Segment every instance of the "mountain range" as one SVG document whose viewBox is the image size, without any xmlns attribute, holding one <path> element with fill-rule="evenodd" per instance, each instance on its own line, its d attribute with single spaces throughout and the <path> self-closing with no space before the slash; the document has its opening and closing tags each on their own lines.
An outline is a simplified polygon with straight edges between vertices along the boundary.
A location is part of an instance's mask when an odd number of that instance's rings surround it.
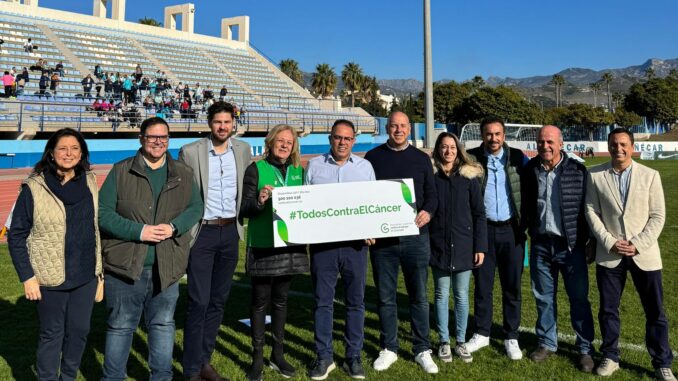
<svg viewBox="0 0 678 381">
<path fill-rule="evenodd" d="M 656 76 L 663 77 L 668 75 L 671 70 L 678 70 L 678 59 L 660 59 L 652 58 L 639 65 L 630 66 L 625 68 L 595 70 L 584 68 L 568 68 L 557 73 L 564 77 L 567 83 L 566 91 L 569 86 L 571 92 L 575 88 L 586 91 L 589 84 L 599 81 L 604 73 L 609 72 L 614 76 L 611 85 L 611 91 L 626 91 L 632 84 L 640 81 L 645 78 L 648 69 L 653 69 Z M 500 77 L 492 76 L 486 79 L 486 83 L 491 86 L 497 86 L 502 85 L 516 88 L 530 94 L 544 93 L 546 97 L 553 88 L 549 83 L 554 75 L 543 75 L 522 78 Z M 378 81 L 383 94 L 395 94 L 399 96 L 410 94 L 416 95 L 423 90 L 424 82 L 413 79 L 383 79 Z M 448 82 L 451 80 L 442 80 L 438 82 Z"/>
</svg>

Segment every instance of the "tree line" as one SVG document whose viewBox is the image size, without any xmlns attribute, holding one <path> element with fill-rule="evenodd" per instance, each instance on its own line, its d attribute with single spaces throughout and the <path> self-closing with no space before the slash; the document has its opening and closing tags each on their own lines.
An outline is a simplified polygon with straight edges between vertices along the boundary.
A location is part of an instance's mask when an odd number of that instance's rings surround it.
<svg viewBox="0 0 678 381">
<path fill-rule="evenodd" d="M 604 72 L 599 81 L 589 84 L 593 97 L 593 105 L 580 103 L 566 104 L 563 98 L 563 89 L 568 83 L 561 74 L 555 74 L 549 83 L 554 87 L 555 107 L 546 107 L 528 99 L 514 88 L 506 86 L 490 87 L 479 75 L 465 82 L 435 82 L 433 90 L 435 120 L 440 123 L 463 125 L 472 122 L 477 122 L 487 115 L 495 115 L 511 123 L 536 124 L 552 124 L 562 126 L 581 126 L 588 130 L 590 135 L 598 127 L 614 124 L 629 127 L 640 124 L 643 116 L 650 120 L 670 125 L 678 121 L 678 71 L 672 70 L 666 78 L 657 77 L 651 68 L 646 71 L 645 81 L 634 84 L 625 94 L 612 92 L 610 88 L 615 76 L 610 72 Z M 424 122 L 424 91 L 416 95 L 407 95 L 394 101 L 390 110 L 386 110 L 379 99 L 379 88 L 376 78 L 364 74 L 361 67 L 354 62 L 349 62 L 342 68 L 341 77 L 345 87 L 340 95 L 345 106 L 362 107 L 375 116 L 384 116 L 389 112 L 397 110 L 405 112 L 413 122 Z M 310 91 L 316 96 L 324 98 L 331 97 L 337 89 L 338 77 L 331 65 L 323 63 L 317 65 L 311 77 Z M 280 68 L 288 76 L 303 87 L 304 79 L 297 62 L 291 59 L 280 61 Z M 598 96 L 604 89 L 607 100 L 606 108 L 598 105 Z"/>
</svg>

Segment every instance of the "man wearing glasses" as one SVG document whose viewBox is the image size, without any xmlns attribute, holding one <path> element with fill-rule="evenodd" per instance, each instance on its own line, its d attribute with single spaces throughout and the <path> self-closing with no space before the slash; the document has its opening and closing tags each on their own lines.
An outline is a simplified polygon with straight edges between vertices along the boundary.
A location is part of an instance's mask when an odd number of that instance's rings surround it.
<svg viewBox="0 0 678 381">
<path fill-rule="evenodd" d="M 333 306 L 338 274 L 340 275 L 345 291 L 345 300 L 346 312 L 344 337 L 345 341 L 345 361 L 343 368 L 352 378 L 364 378 L 365 374 L 360 357 L 364 339 L 364 294 L 366 282 L 367 262 L 367 248 L 374 240 L 358 240 L 314 245 L 310 245 L 311 261 L 311 275 L 315 295 L 314 326 L 315 348 L 317 359 L 311 367 L 309 377 L 314 380 L 323 380 L 334 369 L 332 336 L 333 332 Z M 351 153 L 355 140 L 355 127 L 351 121 L 340 119 L 333 124 L 329 138 L 330 152 L 312 159 L 308 163 L 305 180 L 306 185 L 364 181 L 374 181 L 375 177 L 372 165 L 366 160 Z"/>
<path fill-rule="evenodd" d="M 174 312 L 179 293 L 178 280 L 185 274 L 192 237 L 189 230 L 201 219 L 203 204 L 190 167 L 173 159 L 167 151 L 169 143 L 169 127 L 163 118 L 153 117 L 141 123 L 140 148 L 136 155 L 114 164 L 100 191 L 98 220 L 100 225 L 105 273 L 105 292 L 108 315 L 103 377 L 105 381 L 126 379 L 126 366 L 134 334 L 143 312 L 148 333 L 150 380 L 170 380 L 173 374 L 172 356 L 175 333 Z"/>
<path fill-rule="evenodd" d="M 224 380 L 209 363 L 214 350 L 217 336 L 224 312 L 224 304 L 228 297 L 239 255 L 239 240 L 244 237 L 243 226 L 236 218 L 240 209 L 244 172 L 252 160 L 250 144 L 231 137 L 234 127 L 234 107 L 228 103 L 219 101 L 208 107 L 207 118 L 211 133 L 206 137 L 183 147 L 179 154 L 179 159 L 194 169 L 194 179 L 199 185 L 201 198 L 205 201 L 201 222 L 194 227 L 195 242 L 191 246 L 188 269 L 188 303 L 184 338 L 183 371 L 187 380 L 219 381 Z"/>
</svg>

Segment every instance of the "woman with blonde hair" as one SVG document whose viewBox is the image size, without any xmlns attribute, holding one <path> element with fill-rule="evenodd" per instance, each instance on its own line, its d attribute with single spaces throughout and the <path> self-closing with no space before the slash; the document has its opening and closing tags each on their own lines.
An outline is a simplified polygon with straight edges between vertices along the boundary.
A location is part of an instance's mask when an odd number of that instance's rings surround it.
<svg viewBox="0 0 678 381">
<path fill-rule="evenodd" d="M 440 342 L 438 354 L 440 359 L 445 362 L 450 362 L 452 358 L 448 325 L 449 319 L 448 303 L 450 295 L 450 286 L 453 290 L 456 331 L 456 345 L 453 352 L 465 362 L 472 362 L 472 356 L 464 345 L 469 311 L 468 293 L 471 273 L 473 268 L 481 266 L 487 249 L 487 230 L 483 195 L 479 180 L 483 175 L 483 168 L 468 156 L 456 135 L 446 132 L 439 135 L 432 154 L 436 171 L 434 178 L 438 199 L 438 208 L 429 225 L 431 250 L 430 264 L 433 272 L 435 291 L 434 295 L 437 329 Z"/>
<path fill-rule="evenodd" d="M 270 366 L 285 377 L 293 377 L 297 371 L 283 357 L 284 330 L 287 314 L 287 297 L 293 275 L 309 272 L 309 261 L 305 246 L 274 247 L 273 232 L 272 190 L 277 187 L 298 186 L 303 185 L 303 174 L 297 133 L 290 125 L 276 125 L 265 138 L 265 151 L 262 159 L 250 165 L 244 174 L 242 204 L 239 218 L 249 218 L 247 233 L 246 271 L 252 282 L 250 311 L 252 343 L 253 347 L 252 363 L 247 375 L 249 380 L 263 380 L 263 349 L 265 342 L 265 319 L 267 308 L 271 305 L 273 343 L 270 361 Z"/>
</svg>

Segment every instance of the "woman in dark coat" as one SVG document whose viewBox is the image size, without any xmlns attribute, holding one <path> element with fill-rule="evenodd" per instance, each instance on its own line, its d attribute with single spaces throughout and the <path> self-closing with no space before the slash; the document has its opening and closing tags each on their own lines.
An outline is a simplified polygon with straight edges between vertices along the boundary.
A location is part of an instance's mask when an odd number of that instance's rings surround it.
<svg viewBox="0 0 678 381">
<path fill-rule="evenodd" d="M 452 286 L 454 297 L 454 309 L 456 325 L 456 345 L 453 351 L 465 362 L 472 362 L 472 357 L 464 345 L 469 310 L 468 291 L 472 269 L 481 265 L 487 250 L 487 228 L 483 195 L 479 180 L 483 175 L 483 169 L 479 164 L 470 159 L 456 136 L 448 132 L 438 135 L 433 154 L 436 171 L 434 178 L 438 196 L 438 208 L 429 225 L 431 248 L 431 263 L 435 287 L 435 306 L 440 344 L 438 355 L 442 361 L 449 362 L 452 358 L 448 325 L 449 317 L 448 302 Z"/>
<path fill-rule="evenodd" d="M 271 305 L 273 343 L 270 363 L 272 368 L 286 377 L 293 377 L 297 372 L 283 357 L 284 328 L 287 314 L 287 298 L 293 274 L 309 272 L 309 261 L 305 246 L 294 246 L 274 248 L 272 200 L 270 198 L 274 187 L 303 185 L 303 178 L 297 133 L 293 128 L 287 125 L 276 125 L 265 138 L 265 151 L 262 160 L 251 164 L 245 171 L 240 219 L 248 217 L 246 270 L 252 281 L 251 306 L 251 329 L 253 350 L 251 367 L 248 372 L 248 380 L 261 380 L 263 376 L 263 349 L 265 341 L 265 319 L 267 308 Z"/>
<path fill-rule="evenodd" d="M 99 233 L 97 222 L 97 207 L 98 189 L 95 175 L 90 170 L 87 146 L 81 134 L 73 129 L 66 128 L 56 132 L 48 141 L 41 159 L 35 166 L 34 171 L 24 182 L 13 212 L 7 245 L 27 300 L 36 301 L 39 320 L 39 339 L 37 349 L 37 375 L 39 380 L 75 380 L 90 328 L 90 319 L 99 277 L 102 273 Z"/>
</svg>

